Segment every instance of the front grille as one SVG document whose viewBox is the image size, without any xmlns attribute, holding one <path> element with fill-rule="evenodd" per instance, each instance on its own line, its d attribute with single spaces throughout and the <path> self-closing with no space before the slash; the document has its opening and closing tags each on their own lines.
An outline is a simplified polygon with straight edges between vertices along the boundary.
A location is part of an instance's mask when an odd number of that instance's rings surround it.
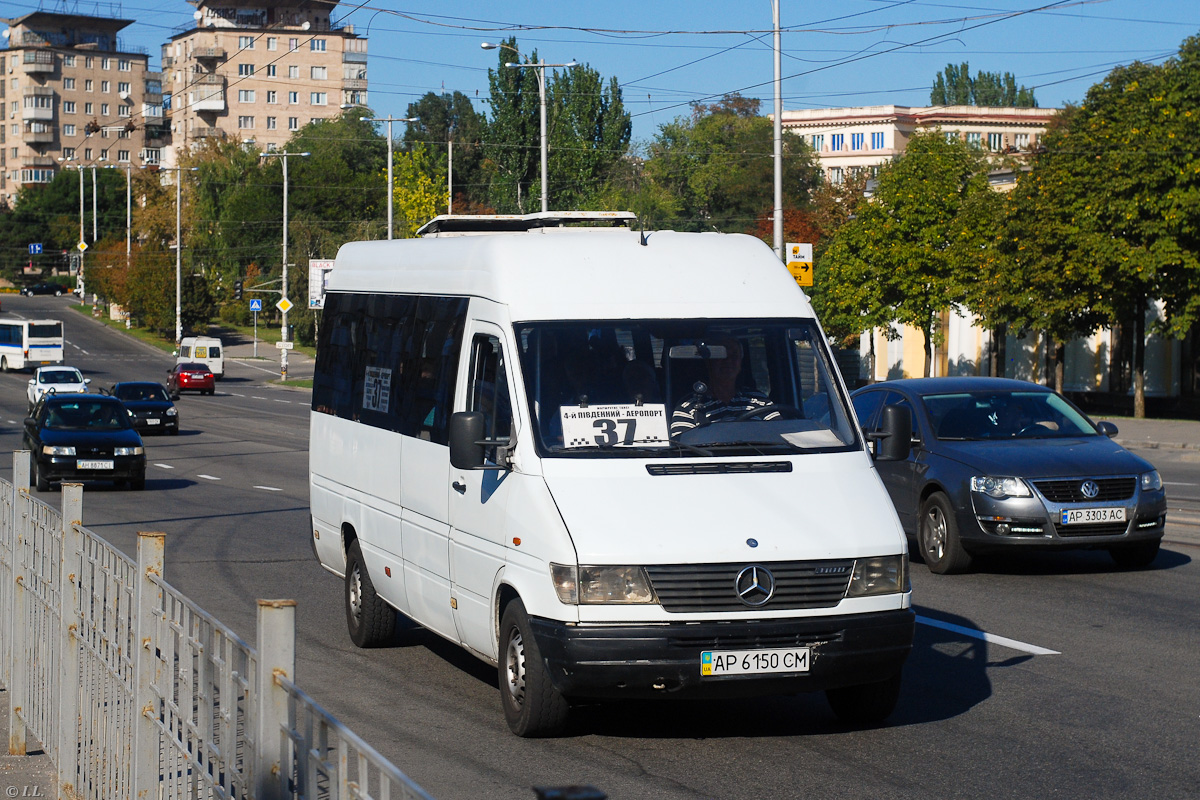
<svg viewBox="0 0 1200 800">
<path fill-rule="evenodd" d="M 1072 525 L 1055 524 L 1055 529 L 1060 537 L 1111 536 L 1124 534 L 1128 526 L 1128 522 Z"/>
<path fill-rule="evenodd" d="M 1122 477 L 1118 478 L 1099 478 L 1091 479 L 1098 485 L 1100 492 L 1095 498 L 1084 497 L 1080 488 L 1087 478 L 1079 478 L 1060 480 L 1035 481 L 1034 486 L 1049 501 L 1059 503 L 1114 501 L 1126 500 L 1133 496 L 1137 481 L 1137 477 Z"/>
<path fill-rule="evenodd" d="M 844 634 L 844 629 L 840 627 L 817 630 L 796 631 L 784 633 L 758 633 L 753 628 L 739 623 L 736 627 L 725 633 L 713 635 L 688 635 L 686 631 L 672 633 L 667 641 L 670 646 L 687 650 L 744 649 L 780 648 L 815 645 L 825 643 L 842 641 Z"/>
<path fill-rule="evenodd" d="M 737 576 L 748 564 L 668 565 L 646 567 L 653 587 L 664 609 L 673 613 L 736 611 L 742 612 L 833 607 L 843 598 L 853 570 L 853 559 L 834 560 L 761 563 L 775 579 L 775 591 L 770 600 L 762 606 L 749 607 L 740 601 L 736 589 Z"/>
<path fill-rule="evenodd" d="M 792 464 L 788 461 L 774 461 L 772 462 L 728 462 L 661 464 L 647 465 L 647 472 L 653 476 L 714 474 L 792 472 Z"/>
</svg>

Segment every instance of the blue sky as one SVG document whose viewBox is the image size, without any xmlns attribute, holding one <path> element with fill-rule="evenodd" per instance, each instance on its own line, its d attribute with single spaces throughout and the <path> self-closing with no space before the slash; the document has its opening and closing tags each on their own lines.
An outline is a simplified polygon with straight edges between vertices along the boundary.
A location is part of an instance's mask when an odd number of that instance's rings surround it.
<svg viewBox="0 0 1200 800">
<path fill-rule="evenodd" d="M 603 2 L 496 0 L 487 3 L 404 0 L 341 1 L 333 16 L 369 38 L 369 102 L 376 114 L 402 116 L 408 104 L 428 91 L 463 91 L 486 113 L 487 69 L 497 64 L 497 52 L 481 50 L 480 43 L 516 35 L 522 53 L 534 51 L 549 63 L 583 62 L 621 83 L 627 108 L 634 116 L 634 140 L 651 140 L 659 126 L 689 112 L 688 104 L 735 91 L 762 99 L 764 113 L 772 108 L 771 0 L 733 2 L 657 0 Z M 783 96 L 786 109 L 884 104 L 925 105 L 934 76 L 949 63 L 968 62 L 972 71 L 1014 72 L 1019 84 L 1033 87 L 1040 106 L 1051 107 L 1082 100 L 1088 88 L 1117 65 L 1139 60 L 1158 63 L 1175 52 L 1184 38 L 1200 33 L 1200 0 L 928 0 L 780 0 L 783 35 Z M 147 48 L 153 68 L 159 65 L 159 46 L 180 26 L 191 25 L 194 8 L 182 0 L 126 0 L 122 3 L 42 0 L 41 8 L 118 16 L 137 21 L 121 34 L 124 45 Z M 3 0 L 0 15 L 22 16 L 40 7 L 38 0 Z"/>
</svg>

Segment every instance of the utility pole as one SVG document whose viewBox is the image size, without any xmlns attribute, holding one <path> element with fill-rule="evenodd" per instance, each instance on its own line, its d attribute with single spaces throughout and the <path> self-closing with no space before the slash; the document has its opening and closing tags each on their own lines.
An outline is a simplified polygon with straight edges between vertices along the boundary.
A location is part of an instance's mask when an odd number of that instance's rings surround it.
<svg viewBox="0 0 1200 800">
<path fill-rule="evenodd" d="M 302 157 L 310 156 L 310 152 L 292 153 L 284 151 L 261 153 L 262 158 L 278 157 L 282 160 L 283 178 L 283 218 L 281 299 L 277 305 L 281 312 L 281 365 L 280 370 L 281 380 L 286 380 L 287 374 L 289 333 L 288 328 L 288 311 L 292 302 L 287 298 L 288 290 L 288 158 L 293 156 Z M 391 204 L 389 190 L 389 218 Z"/>
<path fill-rule="evenodd" d="M 393 202 L 394 187 L 393 180 L 393 149 L 392 122 L 413 122 L 418 121 L 418 117 L 406 118 L 394 118 L 389 116 L 384 118 L 373 118 L 361 117 L 359 121 L 378 122 L 386 122 L 388 143 L 387 158 L 387 239 L 393 240 L 393 225 L 394 221 Z M 286 157 L 284 160 L 286 176 Z M 286 195 L 286 177 L 285 178 L 285 197 Z"/>
</svg>

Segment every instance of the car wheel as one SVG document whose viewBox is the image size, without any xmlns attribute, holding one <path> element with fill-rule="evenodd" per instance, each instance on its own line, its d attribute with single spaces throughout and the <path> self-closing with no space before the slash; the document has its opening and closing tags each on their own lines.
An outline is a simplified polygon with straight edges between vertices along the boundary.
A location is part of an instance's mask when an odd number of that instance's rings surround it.
<svg viewBox="0 0 1200 800">
<path fill-rule="evenodd" d="M 172 436 L 177 436 L 179 433 L 179 427 L 173 427 L 168 430 L 168 434 Z"/>
<path fill-rule="evenodd" d="M 351 639 L 356 646 L 363 648 L 377 647 L 392 641 L 397 623 L 396 611 L 376 594 L 362 557 L 359 542 L 354 539 L 348 548 L 345 581 L 345 602 L 347 622 Z"/>
<path fill-rule="evenodd" d="M 882 722 L 892 713 L 898 700 L 901 687 L 901 672 L 880 682 L 826 690 L 826 698 L 832 710 L 841 721 L 853 725 L 870 725 Z"/>
<path fill-rule="evenodd" d="M 48 480 L 40 469 L 37 459 L 33 458 L 31 461 L 31 470 L 33 473 L 34 481 L 37 491 L 42 492 L 48 492 L 50 489 L 50 484 Z"/>
<path fill-rule="evenodd" d="M 919 527 L 919 546 L 922 557 L 931 572 L 938 574 L 950 574 L 964 571 L 970 567 L 972 559 L 970 554 L 963 548 L 957 528 L 957 521 L 949 498 L 943 492 L 935 492 L 922 503 Z"/>
<path fill-rule="evenodd" d="M 1136 569 L 1148 567 L 1157 557 L 1160 547 L 1161 540 L 1153 540 L 1111 547 L 1108 552 L 1117 566 L 1126 569 Z"/>
<path fill-rule="evenodd" d="M 5 373 L 9 372 L 9 366 L 6 357 L 0 357 L 0 372 Z"/>
<path fill-rule="evenodd" d="M 509 603 L 503 613 L 500 629 L 501 658 L 498 666 L 500 694 L 506 721 L 513 733 L 522 737 L 543 737 L 557 735 L 565 725 L 569 710 L 569 704 L 553 685 L 537 644 L 523 603 L 518 599 Z"/>
</svg>

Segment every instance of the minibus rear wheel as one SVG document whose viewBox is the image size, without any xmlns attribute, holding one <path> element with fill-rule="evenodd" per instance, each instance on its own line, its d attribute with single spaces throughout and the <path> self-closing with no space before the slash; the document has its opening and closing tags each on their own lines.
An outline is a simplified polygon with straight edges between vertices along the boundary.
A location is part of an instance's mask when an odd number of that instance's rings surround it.
<svg viewBox="0 0 1200 800">
<path fill-rule="evenodd" d="M 555 736 L 564 728 L 570 705 L 553 685 L 533 634 L 527 613 L 521 600 L 516 599 L 508 603 L 503 613 L 500 630 L 499 687 L 506 721 L 514 734 L 526 738 Z"/>
<path fill-rule="evenodd" d="M 365 566 L 358 541 L 354 539 L 347 549 L 347 561 L 345 577 L 345 600 L 347 623 L 351 639 L 356 646 L 363 648 L 377 647 L 389 643 L 394 635 L 397 622 L 396 611 L 377 595 Z"/>
</svg>

